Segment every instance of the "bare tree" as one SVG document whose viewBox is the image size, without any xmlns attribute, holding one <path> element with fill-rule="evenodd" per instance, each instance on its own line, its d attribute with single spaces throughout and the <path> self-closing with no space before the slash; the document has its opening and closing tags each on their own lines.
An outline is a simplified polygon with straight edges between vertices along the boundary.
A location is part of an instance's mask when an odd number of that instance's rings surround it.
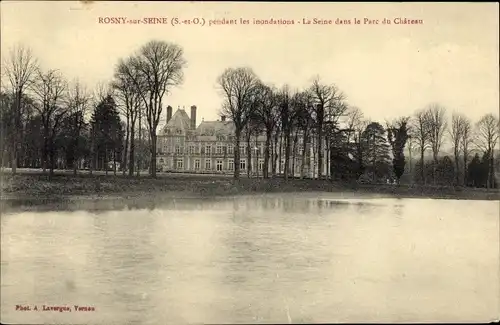
<svg viewBox="0 0 500 325">
<path fill-rule="evenodd" d="M 279 118 L 281 123 L 280 128 L 283 137 L 284 155 L 284 169 L 283 171 L 285 180 L 287 180 L 289 176 L 290 158 L 291 140 L 291 136 L 295 115 L 296 110 L 294 109 L 295 99 L 296 94 L 292 94 L 288 85 L 284 85 L 278 94 L 278 100 Z"/>
<path fill-rule="evenodd" d="M 142 107 L 142 101 L 140 95 L 141 91 L 143 91 L 144 85 L 139 85 L 140 89 L 134 80 L 140 81 L 138 73 L 134 66 L 131 57 L 126 60 L 120 60 L 116 68 L 115 75 L 115 79 L 113 83 L 113 88 L 118 92 L 118 97 L 121 101 L 121 111 L 126 119 L 126 132 L 125 149 L 123 155 L 123 173 L 126 174 L 127 164 L 127 148 L 129 148 L 128 166 L 129 176 L 133 176 L 135 161 L 135 129 L 138 116 Z"/>
<path fill-rule="evenodd" d="M 270 153 L 272 136 L 279 120 L 276 91 L 273 87 L 262 84 L 258 88 L 258 97 L 259 103 L 257 107 L 256 115 L 263 126 L 266 137 L 264 152 L 263 175 L 264 178 L 269 178 L 269 171 Z"/>
<path fill-rule="evenodd" d="M 477 143 L 478 147 L 482 149 L 488 156 L 489 160 L 488 169 L 488 182 L 487 184 L 489 188 L 494 187 L 494 181 L 495 183 L 494 174 L 495 173 L 494 166 L 494 150 L 498 144 L 499 137 L 500 131 L 500 127 L 499 118 L 490 113 L 485 115 L 478 121 L 477 126 Z"/>
<path fill-rule="evenodd" d="M 38 69 L 36 79 L 31 88 L 36 98 L 35 108 L 40 115 L 42 120 L 44 144 L 42 151 L 43 169 L 46 170 L 47 164 L 47 157 L 50 161 L 50 166 L 49 179 L 53 176 L 55 165 L 55 157 L 56 151 L 55 144 L 55 140 L 58 134 L 62 120 L 68 111 L 68 107 L 64 102 L 67 90 L 67 84 L 58 70 L 49 70 L 45 73 Z"/>
<path fill-rule="evenodd" d="M 433 156 L 433 180 L 436 181 L 436 170 L 438 162 L 439 157 L 438 156 L 442 146 L 444 138 L 444 135 L 447 129 L 446 110 L 445 108 L 438 104 L 431 104 L 427 109 L 428 113 L 427 115 L 429 130 L 429 140 Z"/>
<path fill-rule="evenodd" d="M 144 104 L 149 136 L 151 157 L 150 166 L 150 173 L 152 177 L 156 177 L 157 134 L 156 133 L 163 109 L 163 99 L 165 95 L 168 95 L 172 88 L 183 83 L 184 77 L 183 70 L 187 63 L 184 57 L 184 53 L 182 48 L 176 44 L 157 40 L 153 40 L 142 46 L 138 54 L 130 59 L 130 63 L 138 73 L 133 76 L 133 80 Z"/>
<path fill-rule="evenodd" d="M 464 146 L 461 144 L 464 139 L 464 134 L 467 130 L 468 125 L 470 129 L 470 123 L 466 117 L 456 112 L 452 114 L 452 119 L 451 128 L 449 131 L 450 135 L 453 145 L 455 165 L 455 172 L 456 184 L 459 185 L 460 181 L 460 159 L 462 152 L 466 158 L 467 152 L 464 151 Z M 466 165 L 464 167 L 464 172 L 465 174 Z"/>
<path fill-rule="evenodd" d="M 71 136 L 73 151 L 73 174 L 76 175 L 78 167 L 78 162 L 82 155 L 79 148 L 81 133 L 85 125 L 85 119 L 91 100 L 91 96 L 85 87 L 79 80 L 75 80 L 69 88 L 67 101 L 68 113 L 70 120 Z"/>
<path fill-rule="evenodd" d="M 322 84 L 319 78 L 315 78 L 311 87 L 310 90 L 314 97 L 313 114 L 316 130 L 317 142 L 316 140 L 317 152 L 318 179 L 322 179 L 323 159 L 323 152 L 324 130 L 325 124 L 330 121 L 334 121 L 344 114 L 348 107 L 342 102 L 345 98 L 344 94 L 334 85 L 328 85 Z"/>
<path fill-rule="evenodd" d="M 346 110 L 346 117 L 347 115 L 346 124 L 346 129 L 350 132 L 347 132 L 346 138 L 346 142 L 348 145 L 351 141 L 353 136 L 354 131 L 359 129 L 363 122 L 364 117 L 363 113 L 359 107 L 351 106 Z M 365 125 L 361 127 L 362 130 L 367 126 Z"/>
<path fill-rule="evenodd" d="M 242 132 L 249 120 L 252 114 L 252 110 L 256 106 L 251 102 L 255 94 L 258 90 L 260 82 L 252 69 L 244 67 L 238 68 L 228 68 L 218 77 L 217 82 L 224 97 L 224 101 L 222 107 L 222 114 L 232 120 L 235 128 L 234 171 L 234 178 L 239 180 L 240 172 L 240 145 Z"/>
<path fill-rule="evenodd" d="M 37 60 L 33 56 L 31 49 L 28 48 L 21 44 L 17 44 L 10 52 L 9 56 L 3 64 L 5 76 L 13 94 L 14 102 L 13 106 L 14 110 L 12 125 L 13 125 L 12 144 L 12 173 L 16 174 L 18 162 L 18 154 L 20 143 L 20 137 L 22 113 L 22 101 L 26 90 L 32 83 L 38 68 Z"/>
<path fill-rule="evenodd" d="M 430 146 L 430 129 L 429 124 L 428 111 L 424 110 L 420 110 L 416 112 L 413 120 L 413 124 L 411 128 L 412 135 L 411 136 L 415 143 L 420 153 L 420 164 L 421 170 L 420 170 L 422 182 L 426 182 L 425 175 L 425 164 L 424 160 L 425 152 Z"/>
<path fill-rule="evenodd" d="M 110 96 L 113 97 L 114 95 L 114 89 L 111 84 L 107 82 L 100 81 L 96 84 L 92 97 L 92 106 L 96 106 Z"/>
<path fill-rule="evenodd" d="M 470 119 L 466 117 L 463 117 L 463 123 L 461 143 L 463 156 L 463 167 L 464 171 L 463 180 L 463 184 L 467 186 L 468 180 L 468 159 L 470 152 L 470 145 L 472 144 L 473 140 L 472 124 Z"/>
<path fill-rule="evenodd" d="M 313 124 L 312 116 L 313 104 L 313 98 L 312 94 L 308 91 L 304 91 L 300 93 L 297 103 L 297 108 L 296 125 L 302 137 L 302 144 L 300 149 L 301 160 L 301 164 L 300 175 L 301 179 L 305 177 L 305 168 L 307 163 L 306 159 L 307 153 L 310 148 L 309 146 L 309 142 L 311 135 Z"/>
</svg>

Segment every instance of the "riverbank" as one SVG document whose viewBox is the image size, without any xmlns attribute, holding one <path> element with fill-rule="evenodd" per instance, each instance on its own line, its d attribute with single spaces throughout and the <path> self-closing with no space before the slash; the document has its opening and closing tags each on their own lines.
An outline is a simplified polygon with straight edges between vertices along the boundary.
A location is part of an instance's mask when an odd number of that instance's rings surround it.
<svg viewBox="0 0 500 325">
<path fill-rule="evenodd" d="M 214 197 L 269 193 L 315 192 L 357 193 L 363 195 L 370 194 L 387 197 L 406 198 L 464 199 L 473 200 L 500 200 L 500 193 L 498 189 L 492 190 L 454 187 L 410 185 L 381 185 L 335 182 L 324 180 L 303 180 L 295 179 L 286 181 L 280 178 L 274 179 L 249 179 L 243 176 L 237 181 L 228 176 L 206 175 L 177 175 L 161 174 L 155 179 L 146 176 L 136 177 L 128 177 L 121 175 L 97 175 L 81 174 L 77 175 L 57 174 L 49 181 L 48 176 L 41 173 L 17 174 L 1 174 L 2 200 L 15 199 L 50 199 L 70 197 L 88 197 L 101 198 L 110 196 L 123 198 L 132 197 L 164 196 L 189 197 Z"/>
</svg>

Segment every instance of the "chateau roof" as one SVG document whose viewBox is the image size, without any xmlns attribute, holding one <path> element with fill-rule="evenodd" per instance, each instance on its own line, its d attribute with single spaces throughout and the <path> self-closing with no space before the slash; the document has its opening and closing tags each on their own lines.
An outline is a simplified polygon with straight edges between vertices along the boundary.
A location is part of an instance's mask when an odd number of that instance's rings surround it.
<svg viewBox="0 0 500 325">
<path fill-rule="evenodd" d="M 184 109 L 178 109 L 173 115 L 169 122 L 164 126 L 164 132 L 168 129 L 172 130 L 176 130 L 180 129 L 182 133 L 184 133 L 188 130 L 190 129 L 190 119 L 188 115 Z"/>
<path fill-rule="evenodd" d="M 232 122 L 228 121 L 202 121 L 198 127 L 197 126 L 196 133 L 199 135 L 218 135 L 216 134 L 225 135 L 232 135 L 234 132 L 234 126 Z"/>
</svg>

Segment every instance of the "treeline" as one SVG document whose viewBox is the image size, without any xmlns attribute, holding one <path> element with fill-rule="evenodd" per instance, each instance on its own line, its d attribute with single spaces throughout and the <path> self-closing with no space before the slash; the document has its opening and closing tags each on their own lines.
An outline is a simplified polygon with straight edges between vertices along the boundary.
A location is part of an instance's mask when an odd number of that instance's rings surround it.
<svg viewBox="0 0 500 325">
<path fill-rule="evenodd" d="M 293 90 L 286 84 L 279 88 L 263 83 L 250 68 L 229 68 L 217 79 L 224 101 L 221 114 L 229 117 L 234 122 L 236 143 L 235 158 L 235 177 L 239 177 L 239 146 L 241 141 L 246 141 L 249 148 L 252 135 L 265 134 L 266 138 L 264 157 L 264 177 L 268 177 L 268 165 L 271 160 L 271 172 L 276 175 L 277 161 L 285 160 L 283 174 L 287 178 L 294 175 L 294 164 L 297 156 L 303 168 L 314 168 L 317 178 L 352 180 L 362 179 L 368 182 L 385 182 L 389 180 L 441 185 L 462 185 L 478 187 L 497 187 L 495 172 L 500 166 L 494 157 L 499 137 L 499 119 L 492 114 L 486 114 L 475 124 L 462 114 L 452 113 L 450 124 L 446 109 L 438 104 L 431 104 L 409 116 L 403 116 L 393 121 L 382 123 L 365 119 L 360 109 L 349 105 L 345 96 L 337 86 L 323 83 L 317 77 L 307 89 Z M 453 156 L 443 155 L 443 145 L 449 143 L 453 151 Z M 328 175 L 322 175 L 323 163 L 330 166 Z M 317 166 L 309 166 L 310 151 Z M 415 151 L 420 159 L 414 162 L 411 156 Z M 251 151 L 247 151 L 247 161 L 251 161 Z M 429 152 L 432 159 L 427 159 Z M 303 169 L 300 176 L 304 177 Z"/>
<path fill-rule="evenodd" d="M 120 171 L 131 175 L 147 168 L 154 177 L 156 170 L 156 132 L 161 116 L 163 104 L 162 100 L 172 87 L 182 82 L 185 62 L 182 49 L 177 45 L 165 42 L 150 41 L 128 58 L 118 62 L 113 80 L 98 85 L 95 90 L 89 91 L 77 80 L 70 82 L 57 70 L 44 70 L 29 48 L 20 45 L 12 49 L 7 59 L 2 65 L 3 88 L 1 94 L 1 167 L 11 167 L 14 174 L 17 168 L 41 168 L 52 176 L 55 168 L 72 168 L 75 174 L 79 169 Z"/>
<path fill-rule="evenodd" d="M 306 170 L 314 170 L 313 178 L 337 180 L 360 180 L 368 182 L 385 182 L 389 179 L 401 182 L 482 187 L 497 187 L 495 172 L 499 170 L 500 159 L 495 151 L 499 137 L 499 121 L 497 116 L 488 113 L 475 123 L 463 115 L 448 111 L 440 104 L 431 104 L 413 114 L 382 123 L 366 119 L 360 109 L 349 105 L 345 95 L 336 85 L 326 84 L 316 77 L 306 89 L 293 89 L 288 85 L 277 86 L 264 83 L 250 68 L 227 68 L 217 79 L 223 103 L 220 113 L 234 123 L 234 177 L 239 179 L 241 154 L 246 155 L 247 172 L 250 177 L 253 150 L 240 153 L 240 145 L 245 142 L 248 149 L 257 145 L 257 136 L 265 135 L 263 178 L 279 175 L 289 178 L 295 176 L 296 164 L 300 164 L 300 177 L 306 177 Z M 183 71 L 186 64 L 182 48 L 176 44 L 160 41 L 150 41 L 129 56 L 117 62 L 113 79 L 89 91 L 78 80 L 69 82 L 56 70 L 42 70 L 29 49 L 21 46 L 14 48 L 2 66 L 3 85 L 8 85 L 1 92 L 1 164 L 16 173 L 16 168 L 42 168 L 52 175 L 54 168 L 72 168 L 75 174 L 79 169 L 120 171 L 131 176 L 146 168 L 152 176 L 156 176 L 157 132 L 165 104 L 165 99 L 172 89 L 183 82 Z M 444 153 L 443 146 L 449 146 L 453 152 L 449 155 Z M 325 165 L 331 167 L 324 176 Z"/>
</svg>

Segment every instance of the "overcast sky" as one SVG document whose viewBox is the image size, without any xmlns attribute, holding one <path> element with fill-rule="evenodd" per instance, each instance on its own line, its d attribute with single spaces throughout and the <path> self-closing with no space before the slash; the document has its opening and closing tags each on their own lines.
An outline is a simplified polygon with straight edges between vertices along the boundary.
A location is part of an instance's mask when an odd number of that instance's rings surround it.
<svg viewBox="0 0 500 325">
<path fill-rule="evenodd" d="M 319 75 L 325 83 L 334 83 L 345 93 L 350 104 L 360 107 L 366 116 L 379 121 L 409 114 L 431 102 L 437 102 L 452 110 L 463 112 L 475 120 L 485 113 L 499 113 L 499 20 L 497 3 L 437 3 L 380 4 L 344 3 L 232 3 L 94 2 L 90 5 L 79 2 L 3 1 L 1 6 L 1 51 L 3 57 L 14 44 L 21 42 L 31 47 L 43 67 L 60 69 L 68 79 L 78 78 L 92 88 L 99 82 L 110 81 L 117 59 L 130 55 L 142 45 L 152 39 L 174 42 L 183 47 L 188 65 L 185 71 L 185 82 L 163 101 L 174 107 L 197 105 L 199 119 L 216 119 L 222 99 L 216 87 L 216 78 L 228 67 L 250 66 L 263 81 L 280 86 L 286 83 L 299 88 L 307 86 L 315 75 Z M 176 17 L 185 19 L 204 18 L 206 22 L 211 19 L 295 19 L 295 25 L 221 25 L 217 26 L 127 25 L 107 25 L 98 23 L 99 17 L 126 17 L 130 19 L 141 19 L 145 17 Z M 353 19 L 371 19 L 396 18 L 423 19 L 423 25 L 353 25 Z M 351 19 L 351 25 L 309 25 L 297 24 L 305 18 L 334 19 Z"/>
</svg>

